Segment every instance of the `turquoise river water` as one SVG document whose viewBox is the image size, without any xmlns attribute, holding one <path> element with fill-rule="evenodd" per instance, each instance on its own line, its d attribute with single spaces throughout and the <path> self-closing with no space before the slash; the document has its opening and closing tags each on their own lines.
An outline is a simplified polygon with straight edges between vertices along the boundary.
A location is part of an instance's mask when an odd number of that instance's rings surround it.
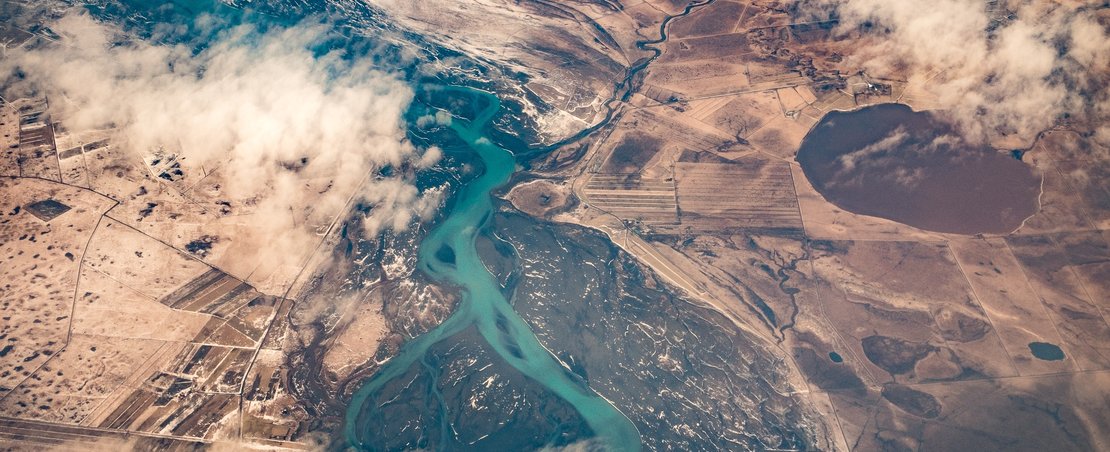
<svg viewBox="0 0 1110 452">
<path fill-rule="evenodd" d="M 486 126 L 500 107 L 498 99 L 491 93 L 459 87 L 446 88 L 486 98 L 488 104 L 472 122 L 454 118 L 450 127 L 484 162 L 486 172 L 461 188 L 453 210 L 423 241 L 419 249 L 418 266 L 435 280 L 460 287 L 463 294 L 455 312 L 439 326 L 405 344 L 399 353 L 387 363 L 355 393 L 346 417 L 346 436 L 352 447 L 365 448 L 370 439 L 361 437 L 360 418 L 377 407 L 366 405 L 384 384 L 404 373 L 412 364 L 423 357 L 431 346 L 473 325 L 498 355 L 515 368 L 573 406 L 609 451 L 639 451 L 641 446 L 639 433 L 633 423 L 610 403 L 572 376 L 538 340 L 528 325 L 512 308 L 496 279 L 482 262 L 475 245 L 476 238 L 494 211 L 490 192 L 506 183 L 517 166 L 512 153 L 493 144 L 484 134 Z"/>
</svg>

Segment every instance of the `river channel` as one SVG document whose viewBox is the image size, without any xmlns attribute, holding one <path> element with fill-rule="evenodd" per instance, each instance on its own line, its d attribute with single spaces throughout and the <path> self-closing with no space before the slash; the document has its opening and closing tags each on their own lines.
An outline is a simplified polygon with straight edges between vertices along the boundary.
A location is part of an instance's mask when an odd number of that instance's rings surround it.
<svg viewBox="0 0 1110 452">
<path fill-rule="evenodd" d="M 389 381 L 401 375 L 415 362 L 422 360 L 432 346 L 473 326 L 498 355 L 513 367 L 571 405 L 609 450 L 634 451 L 641 449 L 639 432 L 630 420 L 605 399 L 594 392 L 539 342 L 527 323 L 516 313 L 502 292 L 502 287 L 480 258 L 475 245 L 476 239 L 494 212 L 490 192 L 507 182 L 517 166 L 512 152 L 494 145 L 484 134 L 485 128 L 500 107 L 500 103 L 494 94 L 469 88 L 451 87 L 446 89 L 485 98 L 486 106 L 472 121 L 453 118 L 450 128 L 483 161 L 485 172 L 461 188 L 452 211 L 420 244 L 418 267 L 434 280 L 461 288 L 462 297 L 456 311 L 439 326 L 410 342 L 355 393 L 347 414 L 345 435 L 352 446 L 362 449 L 374 443 L 374 438 L 366 438 L 362 424 L 377 409 L 372 396 Z"/>
</svg>

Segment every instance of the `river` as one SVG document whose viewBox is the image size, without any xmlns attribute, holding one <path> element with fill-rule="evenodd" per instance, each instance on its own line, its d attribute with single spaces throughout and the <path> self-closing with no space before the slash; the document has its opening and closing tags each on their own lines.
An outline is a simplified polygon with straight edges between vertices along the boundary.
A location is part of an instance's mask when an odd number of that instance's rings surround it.
<svg viewBox="0 0 1110 452">
<path fill-rule="evenodd" d="M 449 372 L 434 357 L 438 346 L 474 340 L 487 343 L 489 349 L 545 393 L 536 399 L 559 399 L 566 404 L 539 400 L 534 407 L 542 415 L 539 424 L 516 425 L 516 431 L 494 421 L 488 425 L 515 435 L 536 425 L 547 428 L 568 404 L 580 417 L 564 416 L 565 423 L 539 435 L 554 439 L 564 427 L 571 442 L 589 436 L 610 450 L 691 449 L 703 444 L 735 444 L 736 438 L 723 438 L 721 423 L 735 424 L 747 414 L 764 415 L 785 410 L 764 410 L 703 388 L 734 391 L 733 385 L 744 382 L 744 391 L 764 404 L 776 394 L 763 389 L 763 378 L 729 366 L 750 361 L 744 341 L 738 341 L 731 330 L 714 329 L 719 322 L 699 323 L 716 313 L 698 311 L 661 290 L 645 288 L 630 257 L 620 254 L 605 237 L 590 231 L 535 225 L 544 233 L 562 232 L 533 244 L 529 258 L 558 263 L 545 278 L 525 278 L 523 284 L 537 286 L 557 281 L 558 287 L 544 288 L 547 298 L 517 294 L 515 302 L 528 321 L 516 311 L 478 253 L 475 240 L 485 236 L 494 215 L 491 191 L 505 184 L 521 162 L 584 137 L 611 122 L 620 104 L 638 88 L 639 76 L 662 52 L 654 46 L 667 41 L 666 24 L 714 1 L 697 1 L 659 23 L 659 39 L 636 42 L 637 47 L 652 54 L 633 63 L 606 103 L 605 119 L 556 144 L 510 151 L 493 144 L 490 121 L 503 110 L 494 94 L 458 86 L 446 90 L 471 97 L 483 106 L 479 115 L 457 115 L 449 128 L 481 162 L 482 174 L 458 188 L 454 206 L 418 247 L 418 267 L 441 285 L 458 287 L 462 295 L 454 313 L 437 327 L 410 341 L 358 389 L 348 407 L 343 432 L 348 443 L 358 449 L 374 449 L 382 444 L 369 425 L 382 411 L 377 398 L 408 369 L 419 368 L 434 376 Z M 213 0 L 177 0 L 164 5 L 130 0 L 88 6 L 88 10 L 104 21 L 132 24 L 139 36 L 151 37 L 156 26 L 167 23 L 176 25 L 182 34 L 163 39 L 200 48 L 225 30 L 243 22 L 262 27 L 297 24 L 309 12 L 323 12 L 326 2 L 270 2 L 252 14 Z M 692 374 L 678 375 L 642 358 L 662 341 L 698 354 L 684 361 L 694 369 Z M 432 384 L 425 395 L 460 408 L 466 406 L 460 397 L 447 398 Z M 657 325 L 668 335 L 661 339 L 631 325 L 638 323 Z M 776 430 L 787 419 L 759 419 L 743 432 L 765 424 Z M 339 39 L 326 44 L 352 47 L 351 57 L 360 56 L 358 40 L 347 42 Z M 357 14 L 365 24 L 377 18 L 366 9 L 344 13 Z M 796 444 L 791 441 L 762 441 L 763 435 L 750 435 L 754 444 Z M 318 391 L 304 396 L 309 404 L 331 396 Z M 559 244 L 562 236 L 572 236 L 591 245 Z M 440 436 L 458 427 L 440 417 Z M 618 402 L 625 413 L 591 389 L 591 385 Z M 564 358 L 557 358 L 537 338 L 536 331 Z M 587 424 L 590 432 L 580 436 L 575 421 Z M 482 375 L 482 369 L 462 368 L 469 375 Z M 533 234 L 527 227 L 514 227 L 517 234 Z M 392 421 L 412 420 L 391 411 Z M 479 413 L 467 412 L 462 415 L 479 421 Z M 510 402 L 521 392 L 505 391 Z M 417 412 L 428 407 L 410 405 L 411 411 Z M 649 443 L 642 445 L 640 427 Z M 512 217 L 531 225 L 530 218 Z M 690 334 L 690 325 L 703 334 Z M 567 362 L 581 374 L 568 370 Z"/>
<path fill-rule="evenodd" d="M 514 310 L 502 292 L 502 287 L 480 258 L 475 245 L 477 236 L 486 225 L 493 212 L 491 191 L 506 183 L 517 167 L 513 153 L 492 143 L 485 135 L 486 127 L 501 106 L 494 94 L 469 88 L 450 87 L 445 89 L 484 98 L 486 106 L 472 121 L 454 117 L 449 128 L 484 162 L 485 172 L 460 188 L 453 211 L 420 243 L 418 267 L 437 281 L 461 288 L 462 296 L 456 311 L 439 326 L 408 343 L 355 393 L 347 413 L 345 433 L 350 445 L 360 449 L 367 448 L 374 440 L 362 435 L 361 420 L 379 407 L 368 405 L 376 391 L 391 380 L 398 377 L 415 362 L 422 359 L 433 345 L 473 326 L 498 355 L 516 369 L 568 403 L 574 408 L 610 451 L 638 451 L 641 446 L 639 433 L 633 423 L 610 403 L 594 392 L 540 343 L 528 325 Z"/>
</svg>

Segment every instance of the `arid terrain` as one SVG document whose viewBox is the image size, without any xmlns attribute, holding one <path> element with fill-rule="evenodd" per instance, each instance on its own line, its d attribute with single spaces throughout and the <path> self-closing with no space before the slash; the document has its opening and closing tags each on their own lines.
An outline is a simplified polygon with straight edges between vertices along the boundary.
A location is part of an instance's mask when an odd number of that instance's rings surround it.
<svg viewBox="0 0 1110 452">
<path fill-rule="evenodd" d="M 516 188 L 508 197 L 526 212 L 535 187 L 550 184 L 544 199 L 574 199 L 575 208 L 552 218 L 605 230 L 616 244 L 686 291 L 692 302 L 712 306 L 775 348 L 796 378 L 794 384 L 830 425 L 835 448 L 852 450 L 1097 449 L 1108 447 L 1110 420 L 1103 407 L 1110 378 L 1105 357 L 1110 334 L 1106 321 L 1109 193 L 1103 177 L 1110 165 L 1110 150 L 1090 137 L 1097 124 L 1064 124 L 1040 134 L 1021 158 L 1043 178 L 1038 211 L 1013 232 L 972 236 L 935 233 L 840 209 L 816 192 L 793 157 L 806 133 L 825 113 L 894 101 L 922 111 L 934 107 L 925 87 L 906 82 L 913 74 L 878 80 L 835 62 L 850 40 L 831 34 L 832 23 L 796 23 L 787 7 L 722 1 L 703 7 L 670 27 L 670 39 L 613 126 L 596 132 L 584 155 L 565 159 L 556 154 L 537 172 L 551 179 Z M 1035 358 L 1031 350 L 1038 341 L 1059 346 L 1064 360 Z M 813 64 L 808 72 L 797 65 L 797 59 Z M 776 56 L 796 55 L 789 63 Z M 874 89 L 857 92 L 860 83 Z M 540 214 L 557 210 L 548 204 Z"/>
<path fill-rule="evenodd" d="M 984 141 L 1029 167 L 1039 180 L 1035 212 L 1007 233 L 940 233 L 850 211 L 830 202 L 813 186 L 796 157 L 808 132 L 827 114 L 890 102 L 945 114 L 946 72 L 896 66 L 877 74 L 852 53 L 874 37 L 790 1 L 450 1 L 360 3 L 407 33 L 470 58 L 460 80 L 478 80 L 517 107 L 496 122 L 504 136 L 547 146 L 498 193 L 493 238 L 481 237 L 477 249 L 501 284 L 519 297 L 514 306 L 554 356 L 638 424 L 646 448 L 700 450 L 764 447 L 830 450 L 1110 450 L 1110 322 L 1110 153 L 1101 116 L 1065 115 L 1029 137 L 1002 127 L 986 132 Z M 252 193 L 225 194 L 229 174 L 170 152 L 134 150 L 112 140 L 114 130 L 72 130 L 44 98 L 3 99 L 0 111 L 0 448 L 25 449 L 100 441 L 147 449 L 189 449 L 224 442 L 270 449 L 312 449 L 337 440 L 347 399 L 406 343 L 448 318 L 459 297 L 457 288 L 436 285 L 417 269 L 416 251 L 425 228 L 367 233 L 357 213 L 375 208 L 356 199 L 365 180 L 297 177 L 297 193 L 327 193 L 348 202 L 289 205 L 292 227 L 276 230 Z M 481 407 L 475 417 L 451 411 L 455 435 L 483 440 L 481 422 L 511 424 L 493 409 L 513 405 L 513 422 L 556 422 L 567 442 L 589 433 L 570 407 L 543 399 L 543 388 L 506 369 L 472 331 L 429 352 L 449 370 L 441 376 L 408 371 L 409 383 L 434 375 L 449 396 Z M 0 43 L 7 49 L 56 38 L 37 16 L 0 26 Z M 445 186 L 473 175 L 466 158 L 449 155 L 426 185 Z M 421 417 L 412 409 L 432 403 L 397 386 L 398 416 Z M 506 385 L 484 398 L 465 389 L 493 381 L 501 371 Z M 1088 8 L 1098 25 L 1110 29 L 1110 8 Z M 396 434 L 390 448 L 407 448 L 421 441 Z M 321 10 L 343 15 L 355 7 L 338 1 Z M 478 374 L 457 370 L 468 362 L 491 362 Z M 496 446 L 517 444 L 489 432 Z M 426 171 L 406 162 L 398 173 Z M 1095 90 L 1110 74 L 1093 73 Z M 18 2 L 5 2 L 6 15 L 19 10 Z M 619 298 L 623 312 L 602 308 Z M 1005 4 L 990 12 L 1004 23 Z M 504 126 L 513 113 L 524 126 Z"/>
</svg>

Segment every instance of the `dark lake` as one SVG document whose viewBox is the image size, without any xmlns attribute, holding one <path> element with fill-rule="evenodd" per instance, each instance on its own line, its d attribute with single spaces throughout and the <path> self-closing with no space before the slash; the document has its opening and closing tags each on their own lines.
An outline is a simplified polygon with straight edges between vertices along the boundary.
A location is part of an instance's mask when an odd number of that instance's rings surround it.
<svg viewBox="0 0 1110 452">
<path fill-rule="evenodd" d="M 1032 354 L 1039 359 L 1049 361 L 1056 361 L 1063 360 L 1065 356 L 1064 352 L 1056 345 L 1044 342 L 1031 342 L 1028 345 Z"/>
<path fill-rule="evenodd" d="M 885 218 L 931 231 L 966 234 L 1011 232 L 1037 210 L 1041 176 L 1031 166 L 987 146 L 970 143 L 962 138 L 954 126 L 928 112 L 916 112 L 904 104 L 880 104 L 849 112 L 830 112 L 806 135 L 796 158 L 815 189 L 835 205 L 851 212 Z"/>
</svg>

